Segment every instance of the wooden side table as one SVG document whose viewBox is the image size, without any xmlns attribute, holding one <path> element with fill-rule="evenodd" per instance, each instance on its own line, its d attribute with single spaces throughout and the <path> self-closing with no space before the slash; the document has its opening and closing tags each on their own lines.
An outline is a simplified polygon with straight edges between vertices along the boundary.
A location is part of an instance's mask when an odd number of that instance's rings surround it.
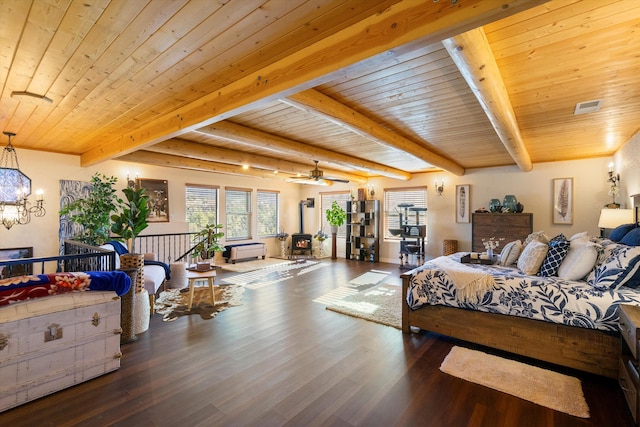
<svg viewBox="0 0 640 427">
<path fill-rule="evenodd" d="M 189 285 L 189 293 L 188 310 L 191 310 L 194 295 L 195 287 L 195 283 L 198 281 L 207 281 L 210 293 L 212 305 L 215 305 L 214 285 L 214 281 L 216 274 L 216 269 L 205 271 L 187 270 L 187 277 Z"/>
</svg>

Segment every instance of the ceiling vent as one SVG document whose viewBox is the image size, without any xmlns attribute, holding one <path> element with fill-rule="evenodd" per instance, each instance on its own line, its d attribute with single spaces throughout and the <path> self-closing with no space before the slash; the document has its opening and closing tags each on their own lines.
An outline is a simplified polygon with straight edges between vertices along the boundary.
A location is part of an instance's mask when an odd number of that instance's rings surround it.
<svg viewBox="0 0 640 427">
<path fill-rule="evenodd" d="M 602 100 L 594 100 L 578 103 L 577 103 L 574 111 L 574 115 L 586 114 L 589 113 L 594 112 L 599 110 L 602 104 Z"/>
</svg>

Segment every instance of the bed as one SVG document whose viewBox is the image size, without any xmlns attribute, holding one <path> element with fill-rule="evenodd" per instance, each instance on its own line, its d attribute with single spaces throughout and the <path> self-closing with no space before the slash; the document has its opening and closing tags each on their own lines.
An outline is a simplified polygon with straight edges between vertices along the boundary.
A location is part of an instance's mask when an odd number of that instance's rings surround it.
<svg viewBox="0 0 640 427">
<path fill-rule="evenodd" d="M 515 265 L 461 264 L 460 259 L 467 254 L 459 253 L 434 259 L 402 275 L 403 283 L 402 330 L 406 333 L 417 328 L 555 364 L 617 379 L 620 348 L 618 325 L 618 308 L 620 304 L 640 305 L 640 290 L 635 289 L 640 283 L 640 248 L 627 246 L 610 240 L 587 237 L 597 248 L 598 254 L 592 270 L 583 280 L 570 280 L 556 276 L 542 277 L 532 274 L 525 274 Z M 463 265 L 465 270 L 470 269 L 493 280 L 490 289 L 478 293 L 476 298 L 460 298 L 460 291 L 447 272 L 452 263 Z M 625 259 L 622 265 L 609 263 L 612 256 Z"/>
</svg>

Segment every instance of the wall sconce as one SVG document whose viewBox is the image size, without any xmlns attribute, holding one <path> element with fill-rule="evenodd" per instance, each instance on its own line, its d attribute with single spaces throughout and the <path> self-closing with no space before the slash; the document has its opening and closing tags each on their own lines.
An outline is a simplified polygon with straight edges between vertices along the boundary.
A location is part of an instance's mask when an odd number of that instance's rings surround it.
<svg viewBox="0 0 640 427">
<path fill-rule="evenodd" d="M 612 208 L 619 208 L 620 204 L 616 203 L 615 199 L 619 192 L 619 188 L 620 176 L 619 174 L 615 174 L 613 170 L 613 163 L 609 163 L 608 177 L 607 181 L 610 185 L 608 195 L 612 197 L 612 203 L 605 205 L 605 207 Z"/>
<path fill-rule="evenodd" d="M 437 179 L 435 182 L 435 191 L 439 194 L 437 195 L 441 196 L 444 190 L 444 182 L 442 179 L 439 185 Z"/>
<path fill-rule="evenodd" d="M 29 223 L 31 219 L 31 215 L 38 217 L 42 217 L 47 213 L 43 206 L 44 200 L 42 191 L 38 190 L 36 194 L 36 205 L 32 207 L 27 197 L 31 194 L 31 179 L 20 171 L 16 152 L 11 143 L 11 138 L 16 134 L 9 132 L 3 132 L 8 138 L 8 144 L 4 149 L 0 158 L 0 222 L 9 230 L 14 224 L 23 225 Z"/>
<path fill-rule="evenodd" d="M 135 181 L 131 179 L 130 178 L 129 172 L 127 172 L 127 177 L 126 175 L 127 182 L 127 186 L 130 188 L 135 188 L 136 186 L 136 182 L 137 182 L 139 178 L 137 172 L 135 176 Z"/>
</svg>

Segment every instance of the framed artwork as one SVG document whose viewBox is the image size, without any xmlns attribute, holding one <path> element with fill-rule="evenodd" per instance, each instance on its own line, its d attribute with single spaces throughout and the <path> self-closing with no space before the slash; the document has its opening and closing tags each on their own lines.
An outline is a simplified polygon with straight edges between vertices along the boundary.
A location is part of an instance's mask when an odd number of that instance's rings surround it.
<svg viewBox="0 0 640 427">
<path fill-rule="evenodd" d="M 470 185 L 456 185 L 456 222 L 461 223 L 470 223 L 470 209 L 469 205 L 470 195 Z"/>
<path fill-rule="evenodd" d="M 573 178 L 557 178 L 553 180 L 553 198 L 552 202 L 553 214 L 553 224 L 573 224 Z"/>
<path fill-rule="evenodd" d="M 33 247 L 24 247 L 22 248 L 16 248 L 0 249 L 0 260 L 12 260 L 24 258 L 33 258 Z M 3 266 L 0 272 L 0 278 L 6 278 L 14 276 L 28 275 L 32 274 L 32 264 L 16 264 L 11 267 L 11 271 L 9 271 L 9 266 Z"/>
<path fill-rule="evenodd" d="M 168 187 L 168 180 L 142 179 L 138 179 L 137 184 L 139 188 L 145 188 L 145 194 L 149 196 L 150 212 L 147 222 L 169 222 L 169 210 Z"/>
</svg>

